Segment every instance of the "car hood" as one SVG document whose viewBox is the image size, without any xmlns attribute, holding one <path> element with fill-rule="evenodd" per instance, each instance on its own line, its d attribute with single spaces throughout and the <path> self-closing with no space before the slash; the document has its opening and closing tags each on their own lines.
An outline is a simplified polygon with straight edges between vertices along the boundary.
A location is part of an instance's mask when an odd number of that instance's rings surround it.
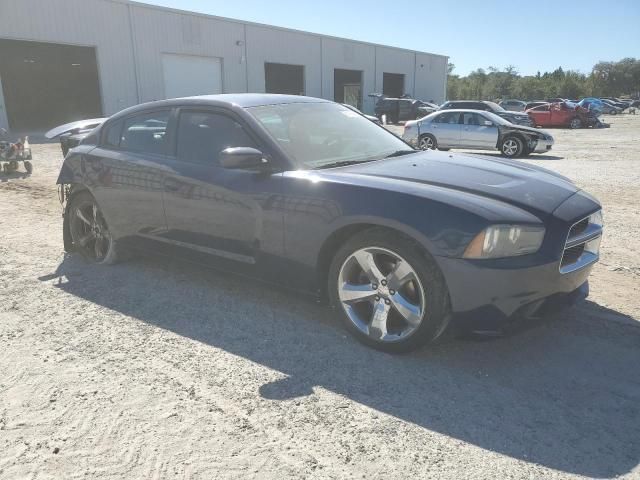
<svg viewBox="0 0 640 480">
<path fill-rule="evenodd" d="M 505 111 L 503 112 L 498 112 L 497 114 L 504 117 L 505 116 L 523 117 L 527 117 L 528 116 L 527 114 L 523 112 L 509 111 Z"/>
<path fill-rule="evenodd" d="M 402 182 L 409 182 L 452 189 L 502 201 L 536 214 L 550 214 L 563 202 L 580 190 L 567 178 L 543 168 L 511 160 L 464 154 L 451 154 L 443 152 L 427 151 L 396 158 L 319 171 L 322 176 L 352 177 L 349 181 L 357 183 L 366 183 L 366 177 L 381 177 Z"/>
</svg>

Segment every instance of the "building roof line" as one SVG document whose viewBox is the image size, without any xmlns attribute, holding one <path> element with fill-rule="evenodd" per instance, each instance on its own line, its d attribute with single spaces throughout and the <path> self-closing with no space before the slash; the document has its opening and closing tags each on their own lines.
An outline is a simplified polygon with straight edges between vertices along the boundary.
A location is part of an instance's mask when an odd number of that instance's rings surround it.
<svg viewBox="0 0 640 480">
<path fill-rule="evenodd" d="M 180 9 L 136 1 L 126 0 L 102 0 L 127 5 L 154 10 L 163 11 L 181 15 L 187 15 L 197 17 L 230 22 L 243 25 L 253 26 L 306 35 L 335 40 L 351 42 L 374 47 L 396 50 L 408 53 L 432 56 L 448 59 L 447 55 L 433 53 L 393 46 L 336 36 L 290 28 L 226 17 Z"/>
</svg>

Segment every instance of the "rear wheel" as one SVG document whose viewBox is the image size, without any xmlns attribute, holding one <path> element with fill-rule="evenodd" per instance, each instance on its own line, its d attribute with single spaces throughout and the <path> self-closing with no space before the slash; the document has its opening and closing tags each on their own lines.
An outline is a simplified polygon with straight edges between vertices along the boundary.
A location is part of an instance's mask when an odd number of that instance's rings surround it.
<svg viewBox="0 0 640 480">
<path fill-rule="evenodd" d="M 116 251 L 116 246 L 106 221 L 94 197 L 87 192 L 81 192 L 71 198 L 67 213 L 69 217 L 69 227 L 74 249 L 92 263 L 103 264 L 114 264 L 119 260 Z"/>
<path fill-rule="evenodd" d="M 378 349 L 391 352 L 405 352 L 415 349 L 440 336 L 447 324 L 449 309 L 448 296 L 444 280 L 434 261 L 411 240 L 391 231 L 375 228 L 358 234 L 348 241 L 335 255 L 329 271 L 328 287 L 332 305 L 339 312 L 346 327 L 359 341 Z"/>
<path fill-rule="evenodd" d="M 433 135 L 429 134 L 425 134 L 420 137 L 419 141 L 419 145 L 418 145 L 420 149 L 425 150 L 431 149 L 432 150 L 437 148 L 437 141 Z"/>
<path fill-rule="evenodd" d="M 574 117 L 571 121 L 569 125 L 570 128 L 573 129 L 578 129 L 582 127 L 582 122 L 580 118 L 578 117 Z"/>
<path fill-rule="evenodd" d="M 502 142 L 501 147 L 501 151 L 503 155 L 509 158 L 515 158 L 522 155 L 525 149 L 523 141 L 519 137 L 513 136 L 507 136 Z"/>
</svg>

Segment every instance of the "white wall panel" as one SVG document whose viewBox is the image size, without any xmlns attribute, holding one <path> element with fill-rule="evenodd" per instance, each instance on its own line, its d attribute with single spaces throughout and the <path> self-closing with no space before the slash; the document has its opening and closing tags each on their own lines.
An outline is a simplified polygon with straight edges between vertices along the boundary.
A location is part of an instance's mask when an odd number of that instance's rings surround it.
<svg viewBox="0 0 640 480">
<path fill-rule="evenodd" d="M 373 112 L 374 100 L 367 95 L 374 92 L 375 86 L 375 46 L 358 42 L 322 37 L 322 66 L 323 70 L 322 81 L 322 97 L 330 100 L 334 100 L 334 69 L 341 69 L 362 71 L 363 110 L 368 113 Z"/>
<path fill-rule="evenodd" d="M 163 84 L 162 57 L 163 53 L 217 57 L 223 59 L 223 91 L 227 93 L 242 92 L 246 91 L 246 78 L 244 54 L 244 28 L 242 24 L 220 20 L 208 17 L 174 12 L 136 4 L 131 7 L 135 52 L 137 60 L 141 102 L 163 99 L 165 90 Z"/>
<path fill-rule="evenodd" d="M 265 62 L 298 65 L 304 65 L 305 85 L 305 94 L 309 96 L 322 97 L 322 87 L 320 61 L 321 57 L 321 40 L 319 36 L 297 32 L 271 28 L 247 24 L 246 29 L 247 62 L 249 83 L 248 92 L 265 92 L 265 81 L 264 66 Z"/>
<path fill-rule="evenodd" d="M 201 95 L 218 94 L 223 93 L 222 80 L 222 59 L 214 57 L 170 54 L 162 53 L 162 63 L 164 86 L 164 98 L 174 98 Z"/>
<path fill-rule="evenodd" d="M 447 57 L 417 53 L 416 58 L 416 98 L 428 101 L 433 100 L 439 104 L 444 102 L 446 94 Z"/>
</svg>

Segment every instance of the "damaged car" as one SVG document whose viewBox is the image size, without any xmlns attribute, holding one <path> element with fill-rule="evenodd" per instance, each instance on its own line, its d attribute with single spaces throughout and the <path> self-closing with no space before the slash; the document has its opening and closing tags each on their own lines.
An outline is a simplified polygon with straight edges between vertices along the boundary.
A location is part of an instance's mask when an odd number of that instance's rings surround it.
<svg viewBox="0 0 640 480">
<path fill-rule="evenodd" d="M 452 148 L 457 148 L 491 150 L 498 150 L 506 157 L 513 158 L 526 156 L 532 153 L 542 153 L 550 151 L 554 143 L 553 137 L 545 131 L 514 124 L 490 112 L 474 110 L 443 110 L 432 114 L 420 120 L 406 123 L 402 138 L 413 146 L 423 150 L 431 149 L 448 150 Z"/>
<path fill-rule="evenodd" d="M 508 331 L 520 320 L 532 321 L 547 312 L 573 303 L 587 296 L 589 274 L 598 257 L 602 223 L 601 204 L 566 178 L 544 169 L 514 161 L 415 149 L 392 133 L 342 105 L 313 97 L 261 94 L 229 94 L 164 100 L 132 107 L 109 118 L 66 155 L 57 181 L 63 206 L 63 236 L 65 249 L 100 265 L 112 264 L 137 251 L 167 255 L 241 275 L 241 283 L 252 277 L 327 301 L 348 330 L 361 342 L 384 351 L 399 352 L 415 349 L 442 336 L 448 329 L 493 334 Z M 498 121 L 484 111 L 492 125 Z M 256 320 L 269 323 L 268 315 Z"/>
<path fill-rule="evenodd" d="M 54 128 L 45 133 L 45 137 L 49 139 L 59 138 L 60 143 L 63 156 L 66 156 L 69 150 L 77 146 L 91 131 L 104 122 L 107 118 L 95 118 L 71 122 Z"/>
</svg>

